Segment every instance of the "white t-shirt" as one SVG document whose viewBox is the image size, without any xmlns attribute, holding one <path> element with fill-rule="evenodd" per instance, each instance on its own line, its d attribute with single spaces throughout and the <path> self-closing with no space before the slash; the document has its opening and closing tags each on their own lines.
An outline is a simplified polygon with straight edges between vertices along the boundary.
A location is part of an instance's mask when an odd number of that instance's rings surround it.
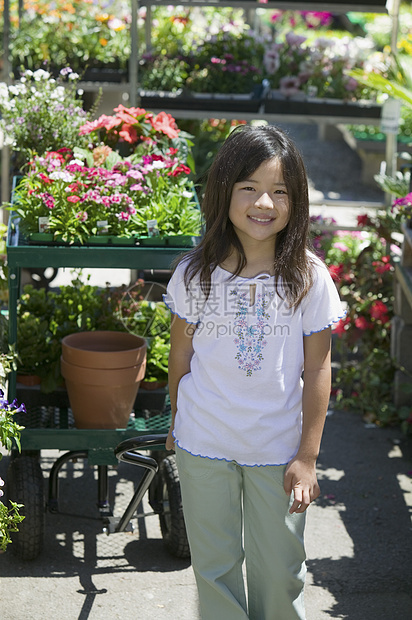
<svg viewBox="0 0 412 620">
<path fill-rule="evenodd" d="M 213 273 L 210 295 L 206 303 L 197 277 L 192 280 L 188 292 L 184 283 L 185 260 L 179 264 L 168 285 L 164 300 L 171 311 L 189 323 L 198 324 L 193 339 L 193 354 L 189 372 L 179 382 L 174 435 L 178 446 L 194 455 L 237 462 L 241 465 L 258 466 L 287 464 L 296 454 L 300 443 L 302 419 L 302 375 L 304 358 L 303 336 L 321 331 L 339 320 L 345 314 L 335 286 L 327 268 L 311 254 L 315 264 L 313 287 L 296 309 L 291 311 L 286 301 L 275 292 L 274 277 L 266 274 L 253 278 L 236 277 L 218 266 Z"/>
</svg>

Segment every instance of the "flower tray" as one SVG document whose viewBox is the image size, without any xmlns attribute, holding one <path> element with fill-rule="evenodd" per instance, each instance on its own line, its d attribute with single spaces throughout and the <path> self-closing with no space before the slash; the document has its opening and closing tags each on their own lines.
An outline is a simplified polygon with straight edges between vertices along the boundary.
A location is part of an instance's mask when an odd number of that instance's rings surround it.
<svg viewBox="0 0 412 620">
<path fill-rule="evenodd" d="M 151 237 L 121 237 L 106 235 L 101 235 L 89 237 L 88 242 L 84 244 L 76 243 L 68 243 L 60 239 L 55 239 L 52 233 L 33 233 L 27 238 L 30 245 L 58 246 L 133 246 L 156 247 L 178 247 L 187 248 L 197 246 L 201 236 L 179 235 L 164 237 L 157 236 Z"/>
<path fill-rule="evenodd" d="M 236 94 L 204 93 L 195 93 L 181 89 L 175 92 L 161 91 L 140 91 L 140 105 L 147 109 L 182 109 L 231 112 L 258 112 L 263 102 L 262 96 L 263 86 L 258 86 L 252 93 Z"/>
<path fill-rule="evenodd" d="M 381 106 L 369 101 L 348 102 L 337 99 L 322 99 L 307 97 L 285 97 L 276 91 L 272 91 L 264 102 L 264 112 L 267 114 L 291 114 L 313 116 L 347 117 L 352 118 L 370 118 L 379 119 L 381 115 Z"/>
<path fill-rule="evenodd" d="M 81 77 L 82 81 L 91 81 L 116 83 L 125 82 L 127 81 L 128 74 L 127 71 L 120 69 L 113 69 L 101 67 L 102 68 L 91 68 L 85 70 Z"/>
</svg>

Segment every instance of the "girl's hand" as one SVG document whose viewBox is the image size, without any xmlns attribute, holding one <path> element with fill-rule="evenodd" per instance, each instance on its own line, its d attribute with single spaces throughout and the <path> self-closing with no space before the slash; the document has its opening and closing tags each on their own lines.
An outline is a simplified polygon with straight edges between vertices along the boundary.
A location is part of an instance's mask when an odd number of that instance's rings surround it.
<svg viewBox="0 0 412 620">
<path fill-rule="evenodd" d="M 173 433 L 173 429 L 174 428 L 170 427 L 166 441 L 165 447 L 166 445 L 166 450 L 174 450 L 175 446 L 175 440 L 172 433 Z"/>
<path fill-rule="evenodd" d="M 296 513 L 301 513 L 305 512 L 311 502 L 315 500 L 320 495 L 320 489 L 317 481 L 316 470 L 316 461 L 304 461 L 297 456 L 288 464 L 285 472 L 284 481 L 284 488 L 286 493 L 290 496 L 292 490 L 294 494 L 294 501 L 289 511 L 291 514 Z"/>
</svg>

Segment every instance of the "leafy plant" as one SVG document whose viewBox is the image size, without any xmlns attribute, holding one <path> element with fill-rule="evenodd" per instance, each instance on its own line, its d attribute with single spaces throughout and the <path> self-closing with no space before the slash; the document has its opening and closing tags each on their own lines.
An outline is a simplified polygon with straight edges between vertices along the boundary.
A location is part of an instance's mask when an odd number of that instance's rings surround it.
<svg viewBox="0 0 412 620">
<path fill-rule="evenodd" d="M 13 417 L 16 413 L 25 412 L 25 405 L 18 406 L 15 400 L 10 405 L 4 397 L 4 392 L 0 388 L 0 444 L 9 451 L 14 445 L 20 450 L 20 435 L 23 427 L 15 422 Z M 0 500 L 0 550 L 4 552 L 11 541 L 10 533 L 18 531 L 18 526 L 24 518 L 18 511 L 23 506 L 12 501 L 9 502 L 9 508 Z M 0 354 L 1 377 L 6 377 L 14 366 L 15 355 L 7 354 Z M 3 496 L 4 481 L 0 478 L 0 497 Z M 0 382 L 4 388 L 4 381 Z M 2 455 L 0 451 L 0 460 L 2 459 Z"/>
<path fill-rule="evenodd" d="M 152 381 L 167 382 L 168 380 L 168 359 L 170 351 L 170 339 L 165 333 L 161 336 L 155 336 L 149 340 L 148 347 L 145 381 L 152 382 Z"/>
<path fill-rule="evenodd" d="M 340 231 L 323 234 L 315 232 L 314 247 L 324 259 L 339 289 L 341 298 L 347 305 L 347 314 L 334 328 L 334 349 L 339 365 L 333 385 L 333 392 L 340 407 L 358 410 L 366 420 L 383 425 L 404 423 L 406 413 L 403 408 L 397 409 L 393 402 L 392 385 L 397 366 L 390 353 L 390 338 L 391 320 L 394 314 L 393 275 L 394 268 L 391 256 L 387 253 L 388 241 L 379 235 L 373 222 L 363 219 L 359 221 L 363 228 L 361 232 Z M 398 246 L 389 243 L 391 253 L 400 252 Z"/>
</svg>

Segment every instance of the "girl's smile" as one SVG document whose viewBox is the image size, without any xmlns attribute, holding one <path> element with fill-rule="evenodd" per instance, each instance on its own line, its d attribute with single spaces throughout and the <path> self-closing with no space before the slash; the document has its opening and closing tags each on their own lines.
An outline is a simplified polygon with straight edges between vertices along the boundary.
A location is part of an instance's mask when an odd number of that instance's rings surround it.
<svg viewBox="0 0 412 620">
<path fill-rule="evenodd" d="M 284 229 L 289 220 L 289 201 L 283 175 L 282 167 L 279 160 L 275 158 L 264 162 L 251 174 L 249 178 L 235 184 L 232 193 L 229 211 L 229 218 L 243 246 L 259 241 L 275 242 L 277 233 Z"/>
</svg>

